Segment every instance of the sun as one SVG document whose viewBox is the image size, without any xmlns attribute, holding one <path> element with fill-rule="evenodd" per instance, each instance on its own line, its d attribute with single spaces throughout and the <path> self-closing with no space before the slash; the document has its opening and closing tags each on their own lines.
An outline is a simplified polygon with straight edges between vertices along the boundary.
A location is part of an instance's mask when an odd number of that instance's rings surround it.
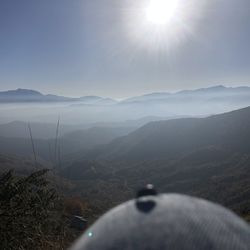
<svg viewBox="0 0 250 250">
<path fill-rule="evenodd" d="M 171 22 L 172 18 L 175 16 L 178 6 L 178 4 L 179 0 L 151 0 L 149 4 L 146 9 L 146 18 L 150 23 L 158 25 L 165 25 Z"/>
<path fill-rule="evenodd" d="M 124 7 L 123 14 L 125 29 L 129 38 L 133 44 L 133 50 L 142 50 L 157 57 L 160 57 L 166 53 L 164 52 L 171 53 L 187 39 L 199 39 L 199 35 L 197 32 L 200 26 L 199 25 L 201 19 L 206 15 L 206 11 L 209 7 L 211 1 L 205 0 L 142 0 L 132 1 L 128 9 Z"/>
</svg>

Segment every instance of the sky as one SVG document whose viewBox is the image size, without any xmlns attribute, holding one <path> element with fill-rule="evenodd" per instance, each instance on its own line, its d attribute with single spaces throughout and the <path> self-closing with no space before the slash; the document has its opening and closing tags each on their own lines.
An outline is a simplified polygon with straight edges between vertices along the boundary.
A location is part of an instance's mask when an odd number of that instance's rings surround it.
<svg viewBox="0 0 250 250">
<path fill-rule="evenodd" d="M 118 98 L 123 98 L 152 92 L 171 91 L 199 88 L 222 84 L 228 86 L 250 85 L 250 0 L 190 0 L 191 6 L 187 6 L 187 0 L 179 0 L 180 11 L 175 13 L 173 20 L 166 25 L 160 27 L 148 22 L 144 14 L 144 10 L 151 0 L 26 0 L 0 0 L 0 90 L 23 88 L 33 89 L 43 92 L 71 96 L 97 95 Z"/>
</svg>

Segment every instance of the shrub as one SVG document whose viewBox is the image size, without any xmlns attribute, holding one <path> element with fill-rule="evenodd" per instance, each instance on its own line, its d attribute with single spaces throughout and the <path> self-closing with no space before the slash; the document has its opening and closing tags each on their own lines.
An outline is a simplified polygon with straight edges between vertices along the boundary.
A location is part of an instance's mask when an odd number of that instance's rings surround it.
<svg viewBox="0 0 250 250">
<path fill-rule="evenodd" d="M 10 171 L 0 176 L 0 249 L 62 249 L 67 240 L 67 226 L 66 219 L 62 213 L 63 209 L 61 200 L 54 188 L 52 188 L 46 177 L 48 170 L 44 169 L 36 172 L 26 177 L 15 176 L 13 171 Z"/>
</svg>

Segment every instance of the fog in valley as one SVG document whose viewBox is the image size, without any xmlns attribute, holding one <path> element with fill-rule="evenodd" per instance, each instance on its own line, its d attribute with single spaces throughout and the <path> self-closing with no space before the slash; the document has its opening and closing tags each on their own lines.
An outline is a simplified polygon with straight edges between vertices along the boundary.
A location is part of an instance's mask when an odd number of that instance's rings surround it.
<svg viewBox="0 0 250 250">
<path fill-rule="evenodd" d="M 2 93 L 0 103 L 1 101 L 0 112 L 1 118 L 0 120 L 1 124 L 17 121 L 47 123 L 55 123 L 59 116 L 62 123 L 66 125 L 76 125 L 86 127 L 90 127 L 96 124 L 106 123 L 107 126 L 113 123 L 129 122 L 129 120 L 153 119 L 154 120 L 168 118 L 195 116 L 206 116 L 214 114 L 221 113 L 244 107 L 250 104 L 250 88 L 246 87 L 230 88 L 222 86 L 216 86 L 205 89 L 186 90 L 175 93 L 155 93 L 119 100 L 94 96 L 89 96 L 78 98 L 55 97 L 52 99 L 47 100 L 45 94 L 40 97 L 32 96 L 32 93 L 27 96 L 17 90 L 15 95 L 4 99 L 4 92 Z"/>
</svg>

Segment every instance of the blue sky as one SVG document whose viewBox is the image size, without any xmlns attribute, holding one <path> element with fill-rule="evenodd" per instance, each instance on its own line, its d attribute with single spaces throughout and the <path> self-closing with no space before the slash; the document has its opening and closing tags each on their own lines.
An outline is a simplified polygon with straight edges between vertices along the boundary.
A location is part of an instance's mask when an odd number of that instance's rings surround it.
<svg viewBox="0 0 250 250">
<path fill-rule="evenodd" d="M 206 4 L 201 8 L 197 8 L 196 12 L 200 12 L 197 20 L 185 23 L 192 28 L 192 35 L 186 35 L 182 41 L 168 49 L 160 48 L 151 45 L 147 48 L 143 42 L 132 38 L 128 27 L 132 27 L 134 36 L 141 31 L 137 21 L 139 10 L 135 8 L 132 0 L 21 0 L 0 0 L 0 89 L 29 88 L 39 90 L 45 93 L 52 93 L 73 96 L 92 94 L 119 98 L 152 92 L 177 90 L 203 87 L 220 84 L 229 86 L 250 85 L 250 0 L 206 0 L 201 0 Z M 168 38 L 162 37 L 162 43 L 167 42 Z M 138 0 L 138 2 L 146 3 L 146 0 Z M 127 13 L 133 11 L 133 16 Z M 177 40 L 181 34 L 177 34 Z"/>
</svg>

